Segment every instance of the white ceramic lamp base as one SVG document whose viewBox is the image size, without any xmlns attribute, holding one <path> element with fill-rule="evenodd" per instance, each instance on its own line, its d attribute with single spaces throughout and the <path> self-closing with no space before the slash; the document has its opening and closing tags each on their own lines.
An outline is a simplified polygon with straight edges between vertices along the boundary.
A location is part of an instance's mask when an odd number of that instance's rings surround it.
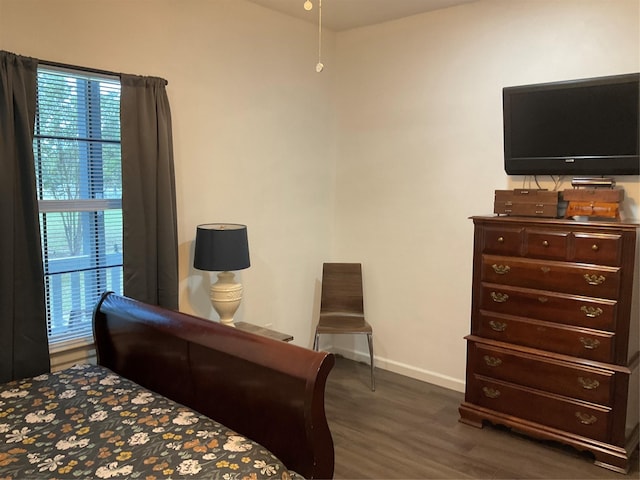
<svg viewBox="0 0 640 480">
<path fill-rule="evenodd" d="M 242 285 L 234 280 L 235 275 L 232 272 L 227 271 L 218 273 L 218 281 L 210 287 L 210 297 L 213 307 L 220 317 L 220 323 L 234 327 L 233 317 L 239 306 L 242 299 L 243 289 Z"/>
</svg>

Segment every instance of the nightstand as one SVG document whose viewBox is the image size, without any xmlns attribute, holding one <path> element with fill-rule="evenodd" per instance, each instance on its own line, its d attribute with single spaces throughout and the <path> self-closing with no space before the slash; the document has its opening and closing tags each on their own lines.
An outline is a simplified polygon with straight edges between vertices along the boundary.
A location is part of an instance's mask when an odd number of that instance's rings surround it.
<svg viewBox="0 0 640 480">
<path fill-rule="evenodd" d="M 282 333 L 263 327 L 249 323 L 241 321 L 242 322 L 234 322 L 235 327 L 240 330 L 267 337 L 273 339 L 281 341 L 288 342 L 292 341 L 294 337 L 288 334 Z"/>
</svg>

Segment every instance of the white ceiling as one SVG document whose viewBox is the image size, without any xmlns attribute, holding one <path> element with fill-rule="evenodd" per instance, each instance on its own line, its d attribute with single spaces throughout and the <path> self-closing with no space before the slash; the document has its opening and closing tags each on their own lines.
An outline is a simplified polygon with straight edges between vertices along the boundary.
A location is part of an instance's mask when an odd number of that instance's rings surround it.
<svg viewBox="0 0 640 480">
<path fill-rule="evenodd" d="M 334 31 L 340 31 L 379 23 L 430 11 L 473 2 L 478 0 L 322 0 L 322 23 L 324 27 Z M 313 7 L 312 11 L 305 11 L 304 6 L 305 0 L 248 0 L 255 3 L 279 12 L 317 24 L 319 0 L 311 0 Z"/>
</svg>

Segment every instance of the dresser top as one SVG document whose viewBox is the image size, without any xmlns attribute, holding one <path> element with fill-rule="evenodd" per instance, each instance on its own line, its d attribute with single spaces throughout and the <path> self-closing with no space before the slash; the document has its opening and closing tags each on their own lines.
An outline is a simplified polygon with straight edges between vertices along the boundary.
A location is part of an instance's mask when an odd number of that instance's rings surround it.
<svg viewBox="0 0 640 480">
<path fill-rule="evenodd" d="M 585 220 L 587 221 L 559 218 L 546 218 L 517 216 L 495 215 L 470 216 L 474 222 L 490 222 L 494 221 L 504 223 L 557 226 L 593 227 L 601 227 L 625 229 L 636 229 L 640 227 L 640 223 L 635 221 L 598 220 Z"/>
</svg>

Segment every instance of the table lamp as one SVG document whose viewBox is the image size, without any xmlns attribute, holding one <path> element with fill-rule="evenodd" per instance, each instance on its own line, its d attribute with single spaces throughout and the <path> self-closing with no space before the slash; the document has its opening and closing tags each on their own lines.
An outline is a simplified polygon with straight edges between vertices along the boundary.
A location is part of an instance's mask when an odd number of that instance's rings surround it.
<svg viewBox="0 0 640 480">
<path fill-rule="evenodd" d="M 230 326 L 234 326 L 233 317 L 241 302 L 242 298 L 243 288 L 241 284 L 235 281 L 233 270 L 240 270 L 248 268 L 250 264 L 246 225 L 234 224 L 212 223 L 198 225 L 195 245 L 194 268 L 206 271 L 218 271 L 218 281 L 211 286 L 210 297 L 213 307 L 220 317 L 220 323 Z"/>
</svg>

